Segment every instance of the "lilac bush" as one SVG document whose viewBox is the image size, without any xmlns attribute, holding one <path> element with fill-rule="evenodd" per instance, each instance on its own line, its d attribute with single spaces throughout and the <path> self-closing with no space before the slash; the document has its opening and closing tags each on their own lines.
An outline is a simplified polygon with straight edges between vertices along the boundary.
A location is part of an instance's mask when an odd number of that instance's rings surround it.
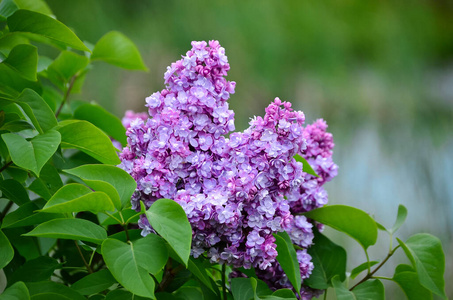
<svg viewBox="0 0 453 300">
<path fill-rule="evenodd" d="M 297 253 L 302 278 L 308 278 L 312 271 L 313 265 L 307 250 L 313 243 L 313 226 L 321 226 L 299 214 L 327 204 L 327 194 L 322 185 L 337 175 L 337 167 L 332 160 L 333 139 L 331 134 L 326 132 L 327 124 L 321 119 L 304 127 L 304 112 L 292 110 L 290 102 L 284 102 L 277 98 L 266 108 L 264 117 L 253 117 L 245 132 L 234 132 L 234 112 L 230 109 L 227 101 L 235 89 L 235 82 L 225 79 L 230 68 L 224 49 L 217 41 L 202 42 L 192 42 L 192 49 L 178 61 L 171 64 L 164 75 L 166 88 L 146 98 L 149 118 L 128 113 L 125 119 L 128 145 L 122 150 L 120 167 L 129 173 L 137 182 L 137 189 L 132 198 L 132 207 L 138 211 L 142 201 L 148 209 L 157 199 L 164 198 L 172 199 L 182 206 L 193 228 L 192 257 L 206 255 L 213 263 L 228 264 L 234 267 L 255 268 L 258 276 L 275 289 L 292 286 L 276 260 L 277 254 L 274 233 L 286 231 L 294 244 L 300 247 Z M 319 176 L 314 176 L 303 171 L 303 164 L 293 158 L 297 153 L 304 157 Z M 144 236 L 154 231 L 143 214 L 138 223 Z M 309 300 L 314 292 L 307 288 L 304 292 Z"/>
</svg>

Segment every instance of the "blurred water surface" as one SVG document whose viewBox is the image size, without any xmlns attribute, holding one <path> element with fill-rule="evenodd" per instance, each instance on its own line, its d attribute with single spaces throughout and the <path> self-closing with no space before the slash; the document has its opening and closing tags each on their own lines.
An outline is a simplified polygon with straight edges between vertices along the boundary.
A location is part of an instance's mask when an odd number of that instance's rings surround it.
<svg viewBox="0 0 453 300">
<path fill-rule="evenodd" d="M 74 96 L 78 99 L 95 100 L 120 117 L 127 108 L 144 112 L 144 98 L 163 87 L 163 75 L 168 65 L 190 49 L 190 41 L 216 39 L 225 47 L 231 67 L 229 79 L 237 81 L 237 90 L 229 102 L 236 113 L 237 130 L 246 129 L 248 120 L 252 115 L 263 115 L 264 109 L 276 96 L 293 103 L 294 108 L 303 110 L 309 122 L 321 117 L 327 120 L 336 142 L 334 158 L 340 168 L 338 177 L 327 185 L 331 202 L 356 206 L 372 214 L 384 225 L 392 226 L 399 203 L 409 209 L 408 221 L 401 229 L 400 236 L 404 239 L 417 232 L 429 232 L 442 239 L 447 261 L 446 282 L 453 281 L 453 178 L 453 11 L 452 1 L 362 1 L 358 0 L 338 1 L 155 1 L 133 0 L 65 1 L 47 0 L 59 20 L 72 27 L 81 38 L 93 43 L 109 30 L 120 30 L 137 44 L 151 72 L 147 73 L 122 71 L 104 64 L 96 64 L 87 79 L 83 94 Z M 384 248 L 372 250 L 373 258 L 382 259 L 388 246 L 383 238 Z M 363 257 L 352 254 L 349 259 L 349 268 L 357 265 Z M 453 287 L 447 284 L 447 294 L 453 298 Z"/>
</svg>

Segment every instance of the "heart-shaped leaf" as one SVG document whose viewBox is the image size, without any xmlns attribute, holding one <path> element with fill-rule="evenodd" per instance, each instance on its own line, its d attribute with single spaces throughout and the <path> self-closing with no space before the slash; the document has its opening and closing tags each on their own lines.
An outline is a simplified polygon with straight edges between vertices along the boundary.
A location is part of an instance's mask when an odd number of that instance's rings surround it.
<svg viewBox="0 0 453 300">
<path fill-rule="evenodd" d="M 57 149 L 61 139 L 60 134 L 54 130 L 50 130 L 43 134 L 38 135 L 29 141 L 18 135 L 11 133 L 2 134 L 2 137 L 10 153 L 12 161 L 18 166 L 31 171 L 37 176 L 39 176 L 41 169 L 54 153 Z"/>
</svg>

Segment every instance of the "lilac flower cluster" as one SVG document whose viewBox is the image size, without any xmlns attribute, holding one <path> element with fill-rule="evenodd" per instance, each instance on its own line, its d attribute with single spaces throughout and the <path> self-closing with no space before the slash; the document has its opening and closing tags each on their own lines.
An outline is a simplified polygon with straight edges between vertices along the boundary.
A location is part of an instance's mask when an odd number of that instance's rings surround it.
<svg viewBox="0 0 453 300">
<path fill-rule="evenodd" d="M 129 121 L 127 132 L 128 146 L 120 153 L 121 165 L 137 182 L 137 189 L 132 198 L 132 208 L 140 210 L 140 200 L 148 208 L 159 198 L 171 198 L 182 206 L 192 226 L 193 231 L 192 256 L 197 257 L 204 253 L 212 262 L 230 264 L 235 267 L 255 267 L 260 277 L 275 287 L 290 287 L 286 277 L 276 260 L 277 252 L 273 233 L 287 231 L 294 243 L 302 248 L 297 254 L 302 277 L 307 279 L 314 267 L 306 250 L 313 242 L 312 222 L 297 214 L 324 205 L 327 201 L 327 194 L 321 186 L 336 175 L 337 167 L 332 161 L 333 136 L 326 132 L 327 125 L 321 119 L 304 128 L 305 115 L 301 112 L 292 110 L 291 104 L 277 98 L 266 109 L 265 117 L 253 117 L 247 130 L 224 136 L 234 130 L 234 113 L 229 109 L 227 101 L 235 88 L 235 82 L 227 81 L 225 77 L 230 67 L 223 47 L 216 41 L 210 41 L 209 45 L 205 42 L 192 42 L 192 49 L 180 60 L 168 67 L 165 76 L 166 88 L 146 98 L 149 118 L 145 119 L 141 117 Z M 292 157 L 300 153 L 320 176 L 318 177 L 303 172 L 302 164 Z M 153 230 L 143 215 L 139 222 L 144 236 Z"/>
</svg>

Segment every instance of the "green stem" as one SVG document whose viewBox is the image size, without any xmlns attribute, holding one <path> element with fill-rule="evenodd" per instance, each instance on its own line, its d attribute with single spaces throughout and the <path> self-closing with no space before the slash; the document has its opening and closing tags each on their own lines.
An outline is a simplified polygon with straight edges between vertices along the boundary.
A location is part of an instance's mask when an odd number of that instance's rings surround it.
<svg viewBox="0 0 453 300">
<path fill-rule="evenodd" d="M 77 79 L 78 75 L 76 73 L 71 79 L 68 87 L 65 93 L 62 101 L 55 115 L 56 119 L 58 117 L 61 111 L 69 96 L 74 84 L 76 79 Z"/>
<path fill-rule="evenodd" d="M 104 213 L 118 222 L 119 224 L 124 225 L 124 221 L 123 223 L 122 221 L 111 214 L 105 211 Z"/>
<path fill-rule="evenodd" d="M 371 278 L 375 279 L 379 279 L 393 281 L 393 279 L 388 277 L 380 276 L 374 276 Z"/>
<path fill-rule="evenodd" d="M 226 265 L 225 262 L 222 266 L 222 273 L 221 271 L 222 277 L 222 284 L 223 300 L 227 300 L 227 296 L 226 283 Z"/>
<path fill-rule="evenodd" d="M 87 270 L 89 274 L 93 273 L 93 272 L 90 266 L 87 262 L 78 244 L 76 240 L 74 240 L 74 242 L 82 259 Z"/>
<path fill-rule="evenodd" d="M 385 258 L 374 270 L 369 273 L 361 280 L 351 288 L 349 290 L 351 291 L 356 287 L 362 283 L 373 277 L 373 276 L 388 260 L 395 252 L 400 246 L 399 245 L 389 252 Z"/>
<path fill-rule="evenodd" d="M 327 293 L 328 289 L 326 289 L 324 294 L 324 298 L 322 299 L 327 300 Z"/>
<path fill-rule="evenodd" d="M 367 274 L 370 274 L 371 273 L 371 269 L 369 256 L 367 251 L 365 248 L 365 253 L 367 262 L 368 268 Z"/>
</svg>

